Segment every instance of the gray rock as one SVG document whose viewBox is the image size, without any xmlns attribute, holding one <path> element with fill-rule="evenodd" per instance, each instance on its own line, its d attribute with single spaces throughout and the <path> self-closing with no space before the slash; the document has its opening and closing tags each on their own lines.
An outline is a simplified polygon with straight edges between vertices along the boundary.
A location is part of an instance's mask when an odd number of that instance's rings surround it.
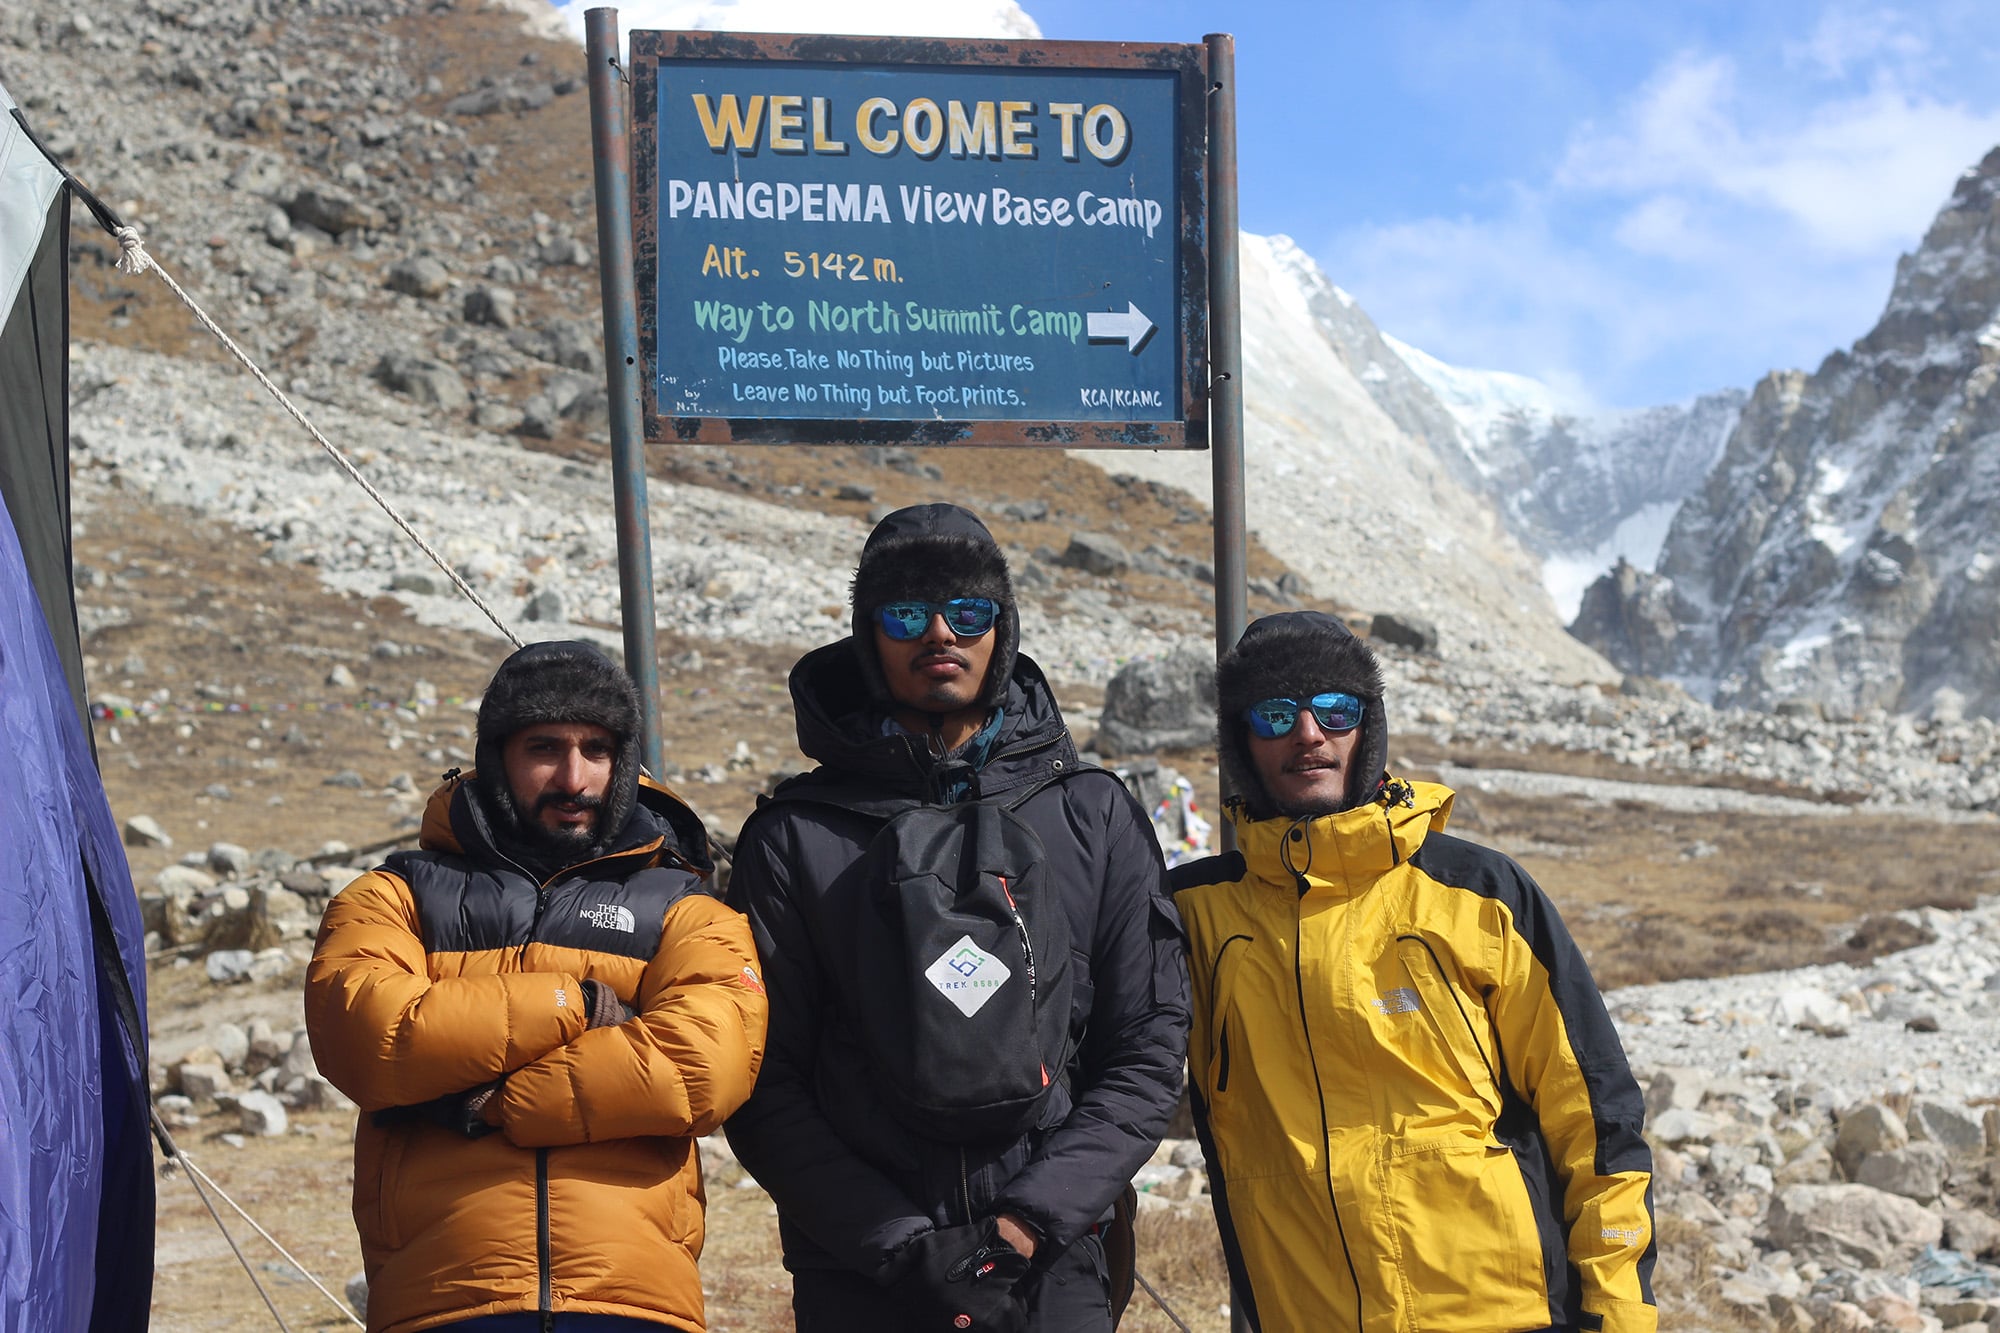
<svg viewBox="0 0 2000 1333">
<path fill-rule="evenodd" d="M 544 589 L 529 598 L 523 608 L 522 619 L 533 622 L 562 622 L 565 618 L 565 607 L 561 593 L 554 589 Z"/>
<path fill-rule="evenodd" d="M 382 355 L 371 373 L 385 387 L 410 397 L 420 403 L 448 412 L 462 411 L 471 405 L 470 395 L 457 371 L 441 362 L 400 352 L 389 352 Z"/>
<path fill-rule="evenodd" d="M 1162 657 L 1135 660 L 1123 667 L 1108 683 L 1096 738 L 1097 751 L 1106 756 L 1149 754 L 1164 749 L 1201 747 L 1214 739 L 1216 694 L 1214 654 L 1205 648 L 1189 644 Z"/>
<path fill-rule="evenodd" d="M 1010 519 L 1022 522 L 1042 522 L 1049 516 L 1050 508 L 1049 503 L 1041 498 L 1021 501 L 1011 502 L 1001 507 L 1000 513 Z"/>
<path fill-rule="evenodd" d="M 228 949 L 211 952 L 205 960 L 206 973 L 211 982 L 218 984 L 234 984 L 250 980 L 255 955 L 248 949 Z"/>
<path fill-rule="evenodd" d="M 155 887 L 160 893 L 169 898 L 185 899 L 206 893 L 216 887 L 218 881 L 208 872 L 194 867 L 182 865 L 173 865 L 162 868 L 155 877 Z"/>
<path fill-rule="evenodd" d="M 385 223 L 380 211 L 344 193 L 311 187 L 301 190 L 285 204 L 285 210 L 294 223 L 304 223 L 336 237 L 357 229 L 379 230 Z"/>
<path fill-rule="evenodd" d="M 390 581 L 390 590 L 410 593 L 414 595 L 430 596 L 439 594 L 441 581 L 438 577 L 422 572 L 407 572 L 394 575 Z"/>
<path fill-rule="evenodd" d="M 1092 533 L 1076 533 L 1071 536 L 1067 547 L 1053 562 L 1063 567 L 1074 568 L 1100 577 L 1114 575 L 1130 567 L 1132 563 L 1131 555 L 1118 540 L 1107 535 Z"/>
<path fill-rule="evenodd" d="M 1653 1136 L 1666 1143 L 1676 1146 L 1687 1143 L 1711 1143 L 1729 1128 L 1730 1121 L 1722 1117 L 1697 1110 L 1670 1108 L 1651 1120 L 1649 1128 Z"/>
<path fill-rule="evenodd" d="M 1851 1179 L 1861 1159 L 1867 1155 L 1898 1150 L 1909 1142 L 1909 1134 L 1903 1120 L 1886 1107 L 1876 1103 L 1868 1103 L 1853 1109 L 1841 1118 L 1832 1153 Z"/>
<path fill-rule="evenodd" d="M 518 300 L 514 292 L 504 287 L 480 286 L 471 289 L 465 295 L 462 308 L 463 317 L 467 322 L 504 329 L 515 328 L 518 320 Z"/>
<path fill-rule="evenodd" d="M 212 1103 L 218 1096 L 232 1091 L 232 1084 L 227 1070 L 219 1063 L 182 1063 L 175 1072 L 176 1084 L 182 1095 L 197 1103 Z"/>
<path fill-rule="evenodd" d="M 1912 1139 L 1934 1143 L 1944 1148 L 1951 1157 L 1968 1160 L 1978 1159 L 1986 1156 L 1986 1137 L 1982 1117 L 1964 1106 L 1925 1098 L 1912 1104 L 1907 1123 Z"/>
<path fill-rule="evenodd" d="M 1936 1244 L 1943 1236 L 1941 1218 L 1909 1199 L 1861 1184 L 1789 1185 L 1778 1192 L 1768 1213 L 1767 1230 L 1777 1246 L 1831 1265 L 1878 1269 L 1909 1262 L 1927 1245 Z"/>
<path fill-rule="evenodd" d="M 223 1066 L 232 1072 L 240 1072 L 246 1065 L 250 1047 L 249 1036 L 243 1028 L 233 1023 L 223 1022 L 214 1026 L 207 1034 L 207 1043 L 216 1053 Z"/>
<path fill-rule="evenodd" d="M 226 842 L 214 842 L 208 849 L 206 858 L 209 869 L 216 874 L 231 878 L 240 878 L 249 872 L 253 864 L 253 858 L 248 849 L 238 844 Z"/>
<path fill-rule="evenodd" d="M 174 841 L 150 815 L 136 815 L 127 820 L 123 829 L 123 840 L 127 846 L 170 848 Z"/>
<path fill-rule="evenodd" d="M 1689 1110 L 1699 1109 L 1702 1097 L 1713 1077 L 1711 1071 L 1681 1066 L 1663 1068 L 1656 1072 L 1646 1086 L 1644 1097 L 1647 1115 L 1651 1118 L 1670 1109 Z"/>
<path fill-rule="evenodd" d="M 322 785 L 351 789 L 363 789 L 367 784 L 358 772 L 350 769 L 338 771 L 324 780 Z"/>
<path fill-rule="evenodd" d="M 300 1028 L 293 1032 L 291 1042 L 279 1067 L 287 1077 L 309 1075 L 319 1073 L 311 1049 L 310 1042 L 306 1029 Z"/>
<path fill-rule="evenodd" d="M 1800 1029 L 1831 1037 L 1845 1036 L 1855 1015 L 1844 1004 L 1825 992 L 1811 987 L 1794 987 L 1779 994 L 1773 1008 L 1772 1021 L 1781 1026 Z"/>
<path fill-rule="evenodd" d="M 1434 655 L 1438 652 L 1439 636 L 1435 623 L 1423 617 L 1403 612 L 1387 612 L 1375 614 L 1370 623 L 1368 638 L 1426 654 Z"/>
<path fill-rule="evenodd" d="M 351 670 L 345 664 L 336 664 L 329 672 L 325 679 L 325 684 L 330 687 L 347 690 L 355 689 L 358 684 Z"/>
<path fill-rule="evenodd" d="M 287 1112 L 279 1099 L 267 1091 L 256 1090 L 242 1093 L 237 1103 L 242 1132 L 248 1135 L 268 1137 L 285 1135 L 289 1127 Z"/>
<path fill-rule="evenodd" d="M 1969 1208 L 1947 1209 L 1944 1213 L 1944 1242 L 1947 1248 L 1981 1259 L 1988 1259 L 2000 1253 L 2000 1221 L 1983 1212 Z M 1984 1313 L 1969 1317 L 1983 1319 Z"/>
<path fill-rule="evenodd" d="M 450 283 L 449 274 L 441 262 L 432 257 L 419 255 L 400 260 L 390 268 L 386 282 L 390 289 L 421 299 L 430 300 L 444 294 Z"/>
<path fill-rule="evenodd" d="M 1898 1149 L 1864 1155 L 1858 1163 L 1852 1177 L 1857 1183 L 1928 1204 L 1937 1200 L 1949 1175 L 1949 1158 L 1944 1148 L 1931 1142 L 1914 1142 Z"/>
</svg>

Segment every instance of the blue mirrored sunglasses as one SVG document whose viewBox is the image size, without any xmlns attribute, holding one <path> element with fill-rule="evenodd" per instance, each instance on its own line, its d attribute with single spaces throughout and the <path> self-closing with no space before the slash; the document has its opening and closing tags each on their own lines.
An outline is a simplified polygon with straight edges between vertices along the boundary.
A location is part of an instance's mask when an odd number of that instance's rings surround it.
<svg viewBox="0 0 2000 1333">
<path fill-rule="evenodd" d="M 941 616 L 954 635 L 967 638 L 981 636 L 991 630 L 1000 608 L 994 599 L 983 598 L 959 598 L 940 603 L 921 601 L 902 601 L 885 604 L 876 609 L 877 622 L 891 640 L 906 641 L 922 638 L 934 616 Z"/>
<path fill-rule="evenodd" d="M 1317 694 L 1304 704 L 1289 698 L 1269 698 L 1256 703 L 1244 710 L 1244 716 L 1256 735 L 1266 740 L 1289 735 L 1295 728 L 1301 708 L 1309 708 L 1322 731 L 1332 734 L 1349 732 L 1361 723 L 1364 702 L 1354 695 L 1337 692 Z"/>
</svg>

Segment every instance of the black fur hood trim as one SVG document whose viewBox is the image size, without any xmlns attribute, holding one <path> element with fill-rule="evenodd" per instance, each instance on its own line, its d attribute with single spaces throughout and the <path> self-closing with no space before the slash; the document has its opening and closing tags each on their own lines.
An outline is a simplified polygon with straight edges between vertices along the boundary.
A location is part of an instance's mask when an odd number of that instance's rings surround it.
<svg viewBox="0 0 2000 1333">
<path fill-rule="evenodd" d="M 1242 801 L 1253 819 L 1275 818 L 1280 815 L 1257 774 L 1248 749 L 1249 727 L 1242 714 L 1253 703 L 1272 697 L 1303 699 L 1328 690 L 1351 693 L 1365 701 L 1361 741 L 1347 791 L 1345 809 L 1368 801 L 1381 784 L 1386 768 L 1387 730 L 1383 704 L 1384 678 L 1375 654 L 1336 617 L 1312 610 L 1269 615 L 1252 623 L 1217 668 L 1218 753 L 1226 790 Z"/>
<path fill-rule="evenodd" d="M 982 521 L 967 509 L 944 502 L 897 509 L 878 523 L 866 541 L 851 587 L 851 638 L 873 703 L 887 708 L 892 702 L 875 649 L 874 609 L 890 601 L 910 599 L 938 602 L 958 597 L 988 597 L 999 603 L 994 652 L 980 701 L 990 707 L 1003 701 L 1019 647 L 1018 613 L 1006 557 Z"/>
<path fill-rule="evenodd" d="M 638 690 L 626 672 L 592 643 L 571 640 L 530 644 L 513 653 L 496 671 L 482 699 L 478 713 L 475 770 L 479 798 L 502 829 L 518 830 L 520 819 L 506 775 L 503 751 L 507 738 L 526 727 L 546 723 L 577 723 L 603 726 L 618 742 L 613 772 L 598 823 L 598 842 L 606 847 L 621 834 L 634 809 L 641 765 L 641 703 Z"/>
</svg>

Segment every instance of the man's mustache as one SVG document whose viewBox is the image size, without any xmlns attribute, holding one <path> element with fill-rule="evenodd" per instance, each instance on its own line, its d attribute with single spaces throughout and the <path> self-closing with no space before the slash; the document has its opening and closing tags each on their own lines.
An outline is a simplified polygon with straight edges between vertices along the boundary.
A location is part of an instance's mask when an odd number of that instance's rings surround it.
<svg viewBox="0 0 2000 1333">
<path fill-rule="evenodd" d="M 558 805 L 573 807 L 580 810 L 595 811 L 602 808 L 604 800 L 600 797 L 593 797 L 581 792 L 573 793 L 550 792 L 542 795 L 536 802 L 532 814 L 537 816 L 548 808 Z"/>
<path fill-rule="evenodd" d="M 940 648 L 921 653 L 912 659 L 912 668 L 918 668 L 941 661 L 948 661 L 968 670 L 970 666 L 969 658 L 958 650 Z"/>
</svg>

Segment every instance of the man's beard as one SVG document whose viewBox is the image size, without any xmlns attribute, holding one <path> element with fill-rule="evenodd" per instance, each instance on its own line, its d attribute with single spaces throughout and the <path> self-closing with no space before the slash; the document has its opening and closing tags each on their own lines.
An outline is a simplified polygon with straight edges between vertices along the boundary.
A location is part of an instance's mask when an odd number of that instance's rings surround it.
<svg viewBox="0 0 2000 1333">
<path fill-rule="evenodd" d="M 603 799 L 574 793 L 545 793 L 522 822 L 523 840 L 536 850 L 552 854 L 556 858 L 590 853 L 595 846 L 602 817 Z M 558 804 L 571 805 L 592 812 L 589 822 L 576 825 L 566 824 L 553 827 L 543 822 L 541 816 L 544 810 Z"/>
</svg>

